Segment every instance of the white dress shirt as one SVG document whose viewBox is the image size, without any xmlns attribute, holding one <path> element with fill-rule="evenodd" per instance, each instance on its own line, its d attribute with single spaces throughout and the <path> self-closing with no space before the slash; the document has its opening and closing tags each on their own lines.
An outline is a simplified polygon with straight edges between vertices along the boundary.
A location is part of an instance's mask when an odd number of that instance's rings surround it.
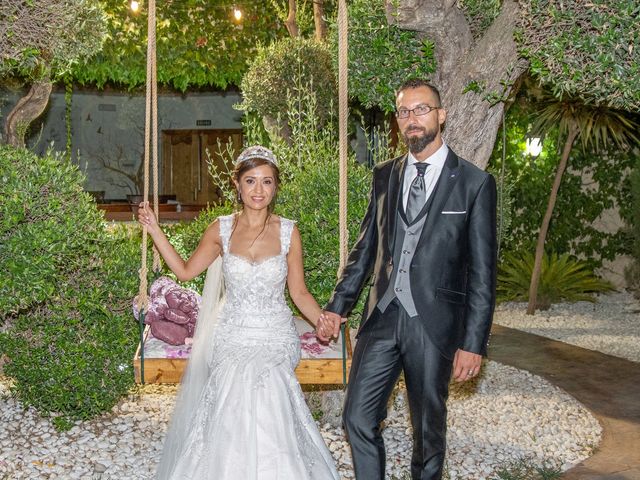
<svg viewBox="0 0 640 480">
<path fill-rule="evenodd" d="M 425 173 L 424 178 L 426 191 L 425 204 L 433 192 L 446 160 L 449 150 L 444 141 L 440 148 L 433 154 L 423 161 L 430 164 Z M 417 176 L 417 169 L 413 165 L 419 161 L 409 151 L 406 163 L 403 187 L 403 207 L 406 212 L 406 209 L 410 187 L 413 181 Z"/>
</svg>

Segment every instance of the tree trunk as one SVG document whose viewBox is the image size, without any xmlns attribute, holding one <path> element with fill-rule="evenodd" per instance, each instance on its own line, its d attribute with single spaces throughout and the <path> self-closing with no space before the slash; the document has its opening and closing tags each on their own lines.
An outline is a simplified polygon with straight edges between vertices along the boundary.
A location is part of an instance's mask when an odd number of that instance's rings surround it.
<svg viewBox="0 0 640 480">
<path fill-rule="evenodd" d="M 21 98 L 7 116 L 4 127 L 5 142 L 10 145 L 17 147 L 24 147 L 25 143 L 25 136 L 28 126 L 43 113 L 48 103 L 50 94 L 52 89 L 52 84 L 49 80 L 35 82 L 31 87 L 27 95 Z"/>
<path fill-rule="evenodd" d="M 296 20 L 296 13 L 297 11 L 296 0 L 288 0 L 289 11 L 288 16 L 284 23 L 291 37 L 294 38 L 299 36 L 299 31 Z"/>
<path fill-rule="evenodd" d="M 520 12 L 518 4 L 513 0 L 504 1 L 499 15 L 483 35 L 475 42 L 463 13 L 456 5 L 455 0 L 401 0 L 397 10 L 388 4 L 388 21 L 404 28 L 419 31 L 435 43 L 438 69 L 430 81 L 440 89 L 443 106 L 449 113 L 443 138 L 456 153 L 484 169 L 492 152 L 505 108 L 505 101 L 518 86 L 517 81 L 528 66 L 527 62 L 519 58 L 517 47 L 513 38 Z"/>
<path fill-rule="evenodd" d="M 529 291 L 529 296 L 528 305 L 526 313 L 530 315 L 534 315 L 536 310 L 537 292 L 540 278 L 546 238 L 563 175 L 566 169 L 573 144 L 579 132 L 577 124 L 571 123 L 563 149 L 562 155 L 556 173 L 545 214 L 543 218 L 537 241 L 534 263 Z"/>
<path fill-rule="evenodd" d="M 327 28 L 326 23 L 324 17 L 324 0 L 313 0 L 314 23 L 315 25 L 315 37 L 317 41 L 322 41 L 326 38 Z"/>
</svg>

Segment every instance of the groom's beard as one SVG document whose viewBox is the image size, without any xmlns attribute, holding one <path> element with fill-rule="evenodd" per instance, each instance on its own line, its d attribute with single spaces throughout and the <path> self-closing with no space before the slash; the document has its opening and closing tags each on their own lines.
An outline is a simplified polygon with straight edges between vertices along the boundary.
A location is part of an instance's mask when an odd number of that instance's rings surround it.
<svg viewBox="0 0 640 480">
<path fill-rule="evenodd" d="M 431 130 L 417 126 L 407 127 L 403 135 L 404 140 L 412 154 L 417 154 L 424 150 L 428 145 L 434 141 L 438 133 L 439 126 L 437 126 Z M 420 131 L 424 133 L 421 135 L 408 136 L 408 133 L 413 131 Z"/>
</svg>

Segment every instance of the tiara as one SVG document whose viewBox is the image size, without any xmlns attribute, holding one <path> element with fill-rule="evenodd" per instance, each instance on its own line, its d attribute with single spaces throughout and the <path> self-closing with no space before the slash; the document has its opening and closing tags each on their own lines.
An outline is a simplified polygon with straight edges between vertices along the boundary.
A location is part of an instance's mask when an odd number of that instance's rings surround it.
<svg viewBox="0 0 640 480">
<path fill-rule="evenodd" d="M 259 145 L 246 148 L 238 157 L 236 161 L 236 165 L 250 159 L 259 158 L 266 160 L 272 163 L 276 166 L 278 165 L 277 160 L 273 152 L 269 149 Z"/>
</svg>

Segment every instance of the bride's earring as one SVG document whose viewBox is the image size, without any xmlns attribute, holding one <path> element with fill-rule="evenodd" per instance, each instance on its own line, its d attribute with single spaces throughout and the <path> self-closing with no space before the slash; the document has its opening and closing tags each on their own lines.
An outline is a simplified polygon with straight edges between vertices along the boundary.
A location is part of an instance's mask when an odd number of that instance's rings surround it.
<svg viewBox="0 0 640 480">
<path fill-rule="evenodd" d="M 239 204 L 243 204 L 243 201 L 240 193 L 238 190 L 237 195 L 237 203 Z"/>
</svg>

